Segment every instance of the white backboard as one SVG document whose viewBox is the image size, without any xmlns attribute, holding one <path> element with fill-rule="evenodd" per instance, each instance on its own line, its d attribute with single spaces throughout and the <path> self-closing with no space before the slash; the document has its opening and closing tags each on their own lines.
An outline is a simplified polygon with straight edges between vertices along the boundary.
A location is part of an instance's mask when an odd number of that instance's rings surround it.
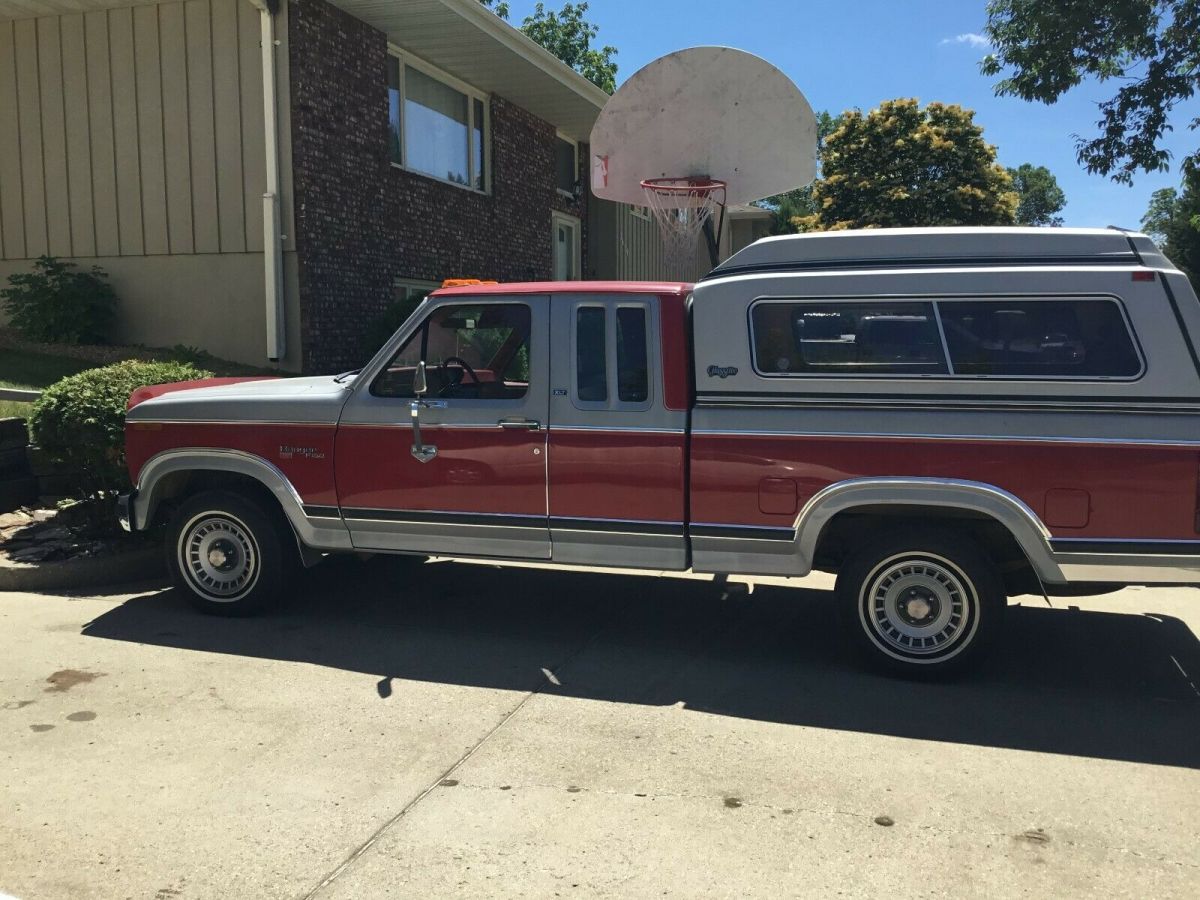
<svg viewBox="0 0 1200 900">
<path fill-rule="evenodd" d="M 640 181 L 653 178 L 704 176 L 725 181 L 727 204 L 744 204 L 805 185 L 814 179 L 817 137 L 816 122 L 811 107 L 796 85 L 773 65 L 752 54 L 726 47 L 698 47 L 673 52 L 646 65 L 627 80 L 605 105 L 591 132 L 591 190 L 599 198 L 637 205 L 646 203 Z"/>
</svg>

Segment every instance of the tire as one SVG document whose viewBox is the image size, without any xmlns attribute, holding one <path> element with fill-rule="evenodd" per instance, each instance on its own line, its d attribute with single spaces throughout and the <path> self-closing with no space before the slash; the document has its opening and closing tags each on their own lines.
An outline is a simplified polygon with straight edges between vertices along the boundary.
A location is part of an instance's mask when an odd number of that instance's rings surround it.
<svg viewBox="0 0 1200 900">
<path fill-rule="evenodd" d="M 287 581 L 298 566 L 298 555 L 290 529 L 279 511 L 264 509 L 259 502 L 228 491 L 206 491 L 189 498 L 176 509 L 168 527 L 166 546 L 167 562 L 176 585 L 193 606 L 205 613 L 224 616 L 249 616 L 279 605 Z"/>
<path fill-rule="evenodd" d="M 837 576 L 835 594 L 850 639 L 871 663 L 890 672 L 913 677 L 935 677 L 958 672 L 979 661 L 999 634 L 1007 603 L 1003 583 L 993 563 L 974 542 L 942 531 L 882 532 L 847 560 Z"/>
</svg>

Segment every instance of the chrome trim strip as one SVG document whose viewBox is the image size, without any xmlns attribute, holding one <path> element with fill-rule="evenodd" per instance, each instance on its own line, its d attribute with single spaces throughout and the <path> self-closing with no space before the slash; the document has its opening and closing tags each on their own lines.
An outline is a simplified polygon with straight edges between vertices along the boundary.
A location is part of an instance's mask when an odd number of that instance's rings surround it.
<svg viewBox="0 0 1200 900">
<path fill-rule="evenodd" d="M 337 426 L 337 421 L 312 421 L 308 422 L 240 419 L 233 420 L 213 419 L 178 419 L 156 418 L 152 419 L 136 418 L 131 418 L 126 421 L 128 426 L 149 425 L 243 425 L 262 426 L 266 425 L 306 427 L 321 427 L 332 428 Z"/>
<path fill-rule="evenodd" d="M 1102 412 L 1110 414 L 1167 414 L 1190 415 L 1200 414 L 1200 407 L 1190 398 L 1156 400 L 1152 398 L 1138 404 L 1139 398 L 1086 399 L 1070 403 L 1070 398 L 1042 401 L 1001 397 L 972 399 L 962 395 L 927 395 L 912 394 L 902 397 L 883 397 L 855 394 L 812 394 L 797 396 L 789 392 L 769 393 L 735 393 L 721 394 L 711 392 L 697 395 L 696 406 L 702 408 L 726 409 L 731 408 L 754 409 L 818 409 L 831 407 L 886 410 L 907 409 L 946 411 L 978 411 L 1080 413 Z"/>
<path fill-rule="evenodd" d="M 857 432 L 819 432 L 726 430 L 710 429 L 697 429 L 692 432 L 692 436 L 817 439 L 822 438 L 888 440 L 935 440 L 960 441 L 1087 444 L 1105 444 L 1127 446 L 1161 446 L 1200 447 L 1200 441 L 1079 437 L 968 435 L 958 434 Z"/>
<path fill-rule="evenodd" d="M 548 430 L 552 433 L 556 431 L 575 432 L 593 432 L 640 433 L 682 435 L 687 432 L 683 429 L 669 429 L 648 427 L 626 426 L 591 426 L 569 425 L 557 425 L 550 423 Z"/>
</svg>

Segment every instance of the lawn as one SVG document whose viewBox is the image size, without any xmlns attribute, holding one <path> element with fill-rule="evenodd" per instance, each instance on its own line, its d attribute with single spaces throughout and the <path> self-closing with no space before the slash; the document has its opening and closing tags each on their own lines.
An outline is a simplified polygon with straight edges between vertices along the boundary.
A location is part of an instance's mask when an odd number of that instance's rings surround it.
<svg viewBox="0 0 1200 900">
<path fill-rule="evenodd" d="M 66 376 L 93 367 L 92 363 L 74 359 L 40 353 L 0 348 L 0 388 L 11 388 L 25 390 L 42 390 Z M 13 417 L 28 418 L 32 410 L 32 403 L 13 401 L 0 399 L 0 418 Z"/>
<path fill-rule="evenodd" d="M 40 353 L 0 348 L 0 387 L 28 390 L 41 390 L 53 384 L 64 377 L 95 366 L 87 361 Z"/>
</svg>

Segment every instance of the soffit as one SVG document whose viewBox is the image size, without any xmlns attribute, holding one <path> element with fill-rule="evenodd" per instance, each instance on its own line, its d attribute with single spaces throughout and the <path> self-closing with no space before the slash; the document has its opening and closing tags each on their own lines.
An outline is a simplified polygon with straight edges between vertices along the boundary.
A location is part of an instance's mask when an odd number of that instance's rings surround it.
<svg viewBox="0 0 1200 900">
<path fill-rule="evenodd" d="M 551 124 L 572 139 L 586 142 L 593 124 L 608 95 L 509 24 L 505 23 L 475 0 L 332 0 L 334 5 L 384 33 L 392 43 L 482 91 L 497 94 Z"/>
</svg>

